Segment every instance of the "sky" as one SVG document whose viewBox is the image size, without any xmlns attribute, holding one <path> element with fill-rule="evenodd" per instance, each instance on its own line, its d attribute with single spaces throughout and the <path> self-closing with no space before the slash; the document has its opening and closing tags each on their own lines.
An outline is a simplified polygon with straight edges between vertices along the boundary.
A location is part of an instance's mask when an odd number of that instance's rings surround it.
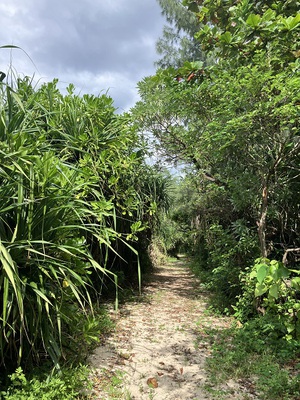
<svg viewBox="0 0 300 400">
<path fill-rule="evenodd" d="M 9 0 L 0 4 L 0 19 L 1 39 L 0 46 L 7 45 L 19 46 L 23 50 L 15 49 L 11 50 L 0 48 L 0 71 L 7 73 L 12 71 L 19 76 L 31 76 L 38 83 L 51 81 L 56 77 L 59 81 L 59 87 L 63 93 L 70 82 L 74 84 L 78 95 L 87 93 L 97 95 L 108 92 L 119 112 L 127 111 L 138 101 L 137 83 L 144 77 L 155 73 L 154 63 L 159 58 L 155 50 L 155 43 L 161 35 L 165 22 L 161 14 L 161 10 L 156 0 Z"/>
</svg>

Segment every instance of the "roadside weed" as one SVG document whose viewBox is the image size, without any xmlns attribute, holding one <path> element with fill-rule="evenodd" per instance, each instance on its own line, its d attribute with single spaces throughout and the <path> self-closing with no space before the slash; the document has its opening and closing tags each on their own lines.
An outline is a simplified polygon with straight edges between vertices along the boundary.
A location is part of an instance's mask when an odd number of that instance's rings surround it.
<svg viewBox="0 0 300 400">
<path fill-rule="evenodd" d="M 231 392 L 242 387 L 245 392 L 244 396 L 254 395 L 261 400 L 298 400 L 300 395 L 300 376 L 299 372 L 300 360 L 300 348 L 298 343 L 288 343 L 284 339 L 268 340 L 268 336 L 257 329 L 257 321 L 253 321 L 242 328 L 216 329 L 210 328 L 200 331 L 197 343 L 199 347 L 204 342 L 208 342 L 212 349 L 211 355 L 207 360 L 206 365 L 209 376 L 209 382 L 207 386 L 207 391 L 214 394 L 215 398 L 221 400 L 226 393 Z"/>
<path fill-rule="evenodd" d="M 91 399 L 90 394 L 91 385 L 88 381 L 88 369 L 84 366 L 80 366 L 80 367 L 64 370 L 60 373 L 56 373 L 52 376 L 43 376 L 42 374 L 31 379 L 26 377 L 20 367 L 10 376 L 11 384 L 7 391 L 1 392 L 1 398 L 4 400 L 33 400 L 37 399 L 46 400 L 58 400 Z"/>
</svg>

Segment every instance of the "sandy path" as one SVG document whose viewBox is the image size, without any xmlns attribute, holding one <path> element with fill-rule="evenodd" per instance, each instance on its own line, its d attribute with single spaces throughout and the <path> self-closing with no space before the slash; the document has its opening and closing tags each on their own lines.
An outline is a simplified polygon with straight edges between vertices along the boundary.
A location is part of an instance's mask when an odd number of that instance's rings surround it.
<svg viewBox="0 0 300 400">
<path fill-rule="evenodd" d="M 213 317 L 204 312 L 206 307 L 205 297 L 195 290 L 195 279 L 188 269 L 184 268 L 184 263 L 177 262 L 157 269 L 151 282 L 144 290 L 145 298 L 143 302 L 128 303 L 122 307 L 117 318 L 115 333 L 109 337 L 104 345 L 96 349 L 90 360 L 91 365 L 95 368 L 94 380 L 99 382 L 108 371 L 123 371 L 122 395 L 115 397 L 111 397 L 95 386 L 98 399 L 112 399 L 117 398 L 129 400 L 200 400 L 211 399 L 205 391 L 204 386 L 207 378 L 204 366 L 206 357 L 211 353 L 206 340 L 195 345 L 200 330 L 205 326 L 229 326 L 230 319 Z M 225 398 L 237 399 L 237 396 Z"/>
</svg>

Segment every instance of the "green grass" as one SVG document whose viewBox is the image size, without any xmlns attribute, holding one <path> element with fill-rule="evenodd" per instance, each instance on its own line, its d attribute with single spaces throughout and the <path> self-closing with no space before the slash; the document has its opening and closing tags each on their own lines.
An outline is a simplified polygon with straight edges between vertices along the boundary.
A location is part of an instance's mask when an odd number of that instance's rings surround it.
<svg viewBox="0 0 300 400">
<path fill-rule="evenodd" d="M 208 341 L 212 347 L 212 355 L 207 360 L 207 368 L 210 378 L 207 387 L 208 392 L 212 393 L 215 399 L 222 399 L 233 390 L 227 386 L 225 382 L 234 381 L 245 387 L 245 400 L 250 393 L 255 393 L 260 400 L 297 400 L 300 396 L 300 345 L 295 342 L 288 342 L 283 339 L 275 338 L 268 332 L 262 332 L 261 327 L 262 322 L 258 319 L 250 322 L 242 328 L 216 329 L 210 327 L 199 330 L 198 343 Z"/>
</svg>

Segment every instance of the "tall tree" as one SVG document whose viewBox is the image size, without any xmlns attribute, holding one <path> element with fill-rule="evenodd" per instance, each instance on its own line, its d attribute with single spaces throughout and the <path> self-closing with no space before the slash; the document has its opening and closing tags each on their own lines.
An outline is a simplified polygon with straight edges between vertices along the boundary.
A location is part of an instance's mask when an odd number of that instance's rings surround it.
<svg viewBox="0 0 300 400">
<path fill-rule="evenodd" d="M 197 18 L 194 14 L 181 4 L 181 0 L 157 0 L 162 9 L 162 13 L 166 18 L 168 25 L 164 26 L 162 37 L 157 40 L 156 47 L 157 53 L 162 57 L 155 63 L 157 67 L 165 68 L 171 66 L 176 68 L 182 65 L 186 61 L 204 60 L 203 53 L 200 48 L 199 43 L 195 38 L 195 34 L 199 31 L 200 25 Z"/>
<path fill-rule="evenodd" d="M 295 111 L 299 106 L 296 93 L 299 89 L 299 81 L 297 73 L 299 69 L 299 53 L 298 42 L 300 27 L 299 2 L 285 1 L 272 1 L 258 2 L 247 0 L 222 2 L 195 0 L 182 0 L 188 7 L 195 12 L 203 26 L 196 36 L 200 39 L 206 51 L 218 51 L 220 56 L 220 65 L 239 71 L 243 65 L 248 65 L 251 70 L 251 74 L 257 74 L 256 68 L 262 71 L 266 71 L 266 77 L 260 81 L 265 85 L 260 89 L 262 94 L 267 87 L 268 97 L 261 96 L 257 104 L 261 103 L 264 110 L 268 109 L 268 101 L 274 101 L 273 107 L 264 118 L 260 118 L 262 114 L 257 113 L 260 127 L 265 132 L 269 132 L 268 136 L 272 142 L 267 146 L 269 157 L 271 152 L 272 162 L 261 180 L 261 203 L 258 227 L 262 255 L 266 257 L 268 253 L 266 242 L 266 223 L 269 201 L 269 186 L 278 176 L 277 169 L 282 167 L 288 159 L 293 163 L 299 148 L 299 118 L 294 119 Z M 292 96 L 287 96 L 276 102 L 275 98 L 284 94 L 286 85 L 290 87 Z M 249 122 L 249 126 L 253 126 L 254 116 Z M 292 177 L 293 183 L 297 176 L 297 173 Z M 261 165 L 260 171 L 264 169 Z M 232 75 L 236 74 L 233 70 Z"/>
<path fill-rule="evenodd" d="M 217 64 L 206 66 L 193 62 L 184 64 L 178 69 L 158 70 L 155 76 L 146 78 L 139 85 L 141 100 L 134 109 L 142 127 L 158 138 L 161 152 L 170 159 L 183 160 L 194 168 L 196 181 L 202 196 L 199 216 L 207 222 L 199 225 L 211 257 L 209 264 L 217 267 L 225 261 L 224 252 L 230 257 L 225 268 L 244 267 L 254 253 L 244 244 L 252 242 L 252 234 L 256 233 L 256 242 L 262 256 L 282 257 L 287 250 L 300 248 L 299 237 L 296 233 L 300 214 L 299 203 L 296 199 L 300 184 L 299 152 L 300 148 L 299 131 L 299 54 L 297 44 L 300 25 L 300 16 L 295 12 L 294 2 L 283 1 L 260 3 L 248 0 L 236 2 L 191 1 L 190 5 L 203 24 L 197 35 L 206 51 L 212 51 L 218 54 Z M 241 243 L 234 244 L 230 251 L 224 247 L 216 248 L 216 243 L 235 243 L 241 239 Z M 222 236 L 222 229 L 226 234 L 226 241 Z M 243 232 L 248 232 L 246 239 Z"/>
</svg>

